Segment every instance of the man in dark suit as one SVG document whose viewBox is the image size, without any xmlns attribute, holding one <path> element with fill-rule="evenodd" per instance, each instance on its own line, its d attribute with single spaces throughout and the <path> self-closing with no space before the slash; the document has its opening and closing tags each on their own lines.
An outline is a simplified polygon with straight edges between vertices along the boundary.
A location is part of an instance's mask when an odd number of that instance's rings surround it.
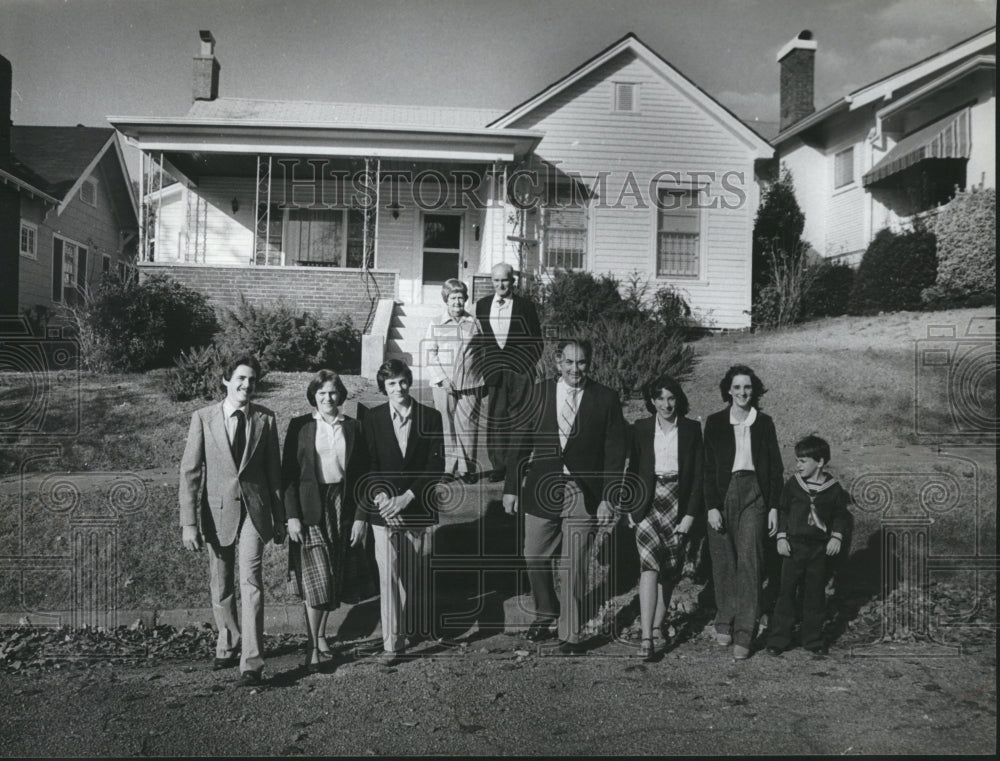
<svg viewBox="0 0 1000 761">
<path fill-rule="evenodd" d="M 280 457 L 275 413 L 250 401 L 261 368 L 254 357 L 243 357 L 230 362 L 221 381 L 227 392 L 225 401 L 194 411 L 181 463 L 179 497 L 183 545 L 190 550 L 201 549 L 203 542 L 208 545 L 211 598 L 218 634 L 214 666 L 217 670 L 239 664 L 243 683 L 250 686 L 260 684 L 262 667 L 263 601 L 262 562 L 265 543 L 273 538 L 276 545 L 284 541 L 285 519 L 281 493 Z M 236 614 L 234 579 L 237 541 L 239 545 L 239 577 L 242 606 L 242 628 Z"/>
<path fill-rule="evenodd" d="M 480 368 L 488 393 L 487 428 L 487 450 L 493 469 L 490 480 L 496 483 L 504 479 L 508 457 L 515 452 L 514 440 L 516 433 L 525 423 L 527 397 L 535 379 L 536 367 L 542 351 L 542 335 L 535 305 L 529 300 L 513 293 L 514 278 L 513 269 L 509 264 L 501 263 L 492 268 L 491 275 L 495 294 L 476 301 L 476 316 L 482 330 L 477 353 Z"/>
<path fill-rule="evenodd" d="M 558 380 L 547 380 L 534 386 L 529 401 L 536 412 L 523 431 L 523 448 L 507 472 L 503 500 L 505 510 L 511 515 L 517 512 L 520 475 L 528 467 L 520 499 L 524 514 L 524 556 L 537 612 L 525 636 L 533 642 L 548 638 L 550 625 L 557 618 L 561 653 L 574 655 L 583 651 L 579 636 L 583 623 L 590 547 L 598 526 L 610 525 L 615 519 L 609 492 L 622 480 L 626 450 L 626 426 L 616 392 L 587 378 L 592 354 L 591 343 L 580 339 L 561 340 L 557 348 Z M 553 576 L 553 559 L 559 564 L 561 599 L 557 601 Z"/>
<path fill-rule="evenodd" d="M 413 376 L 408 366 L 400 360 L 387 360 L 379 369 L 376 376 L 379 389 L 388 396 L 388 402 L 368 411 L 361 424 L 369 451 L 370 472 L 362 489 L 354 534 L 361 529 L 356 523 L 371 522 L 380 582 L 380 607 L 385 663 L 391 663 L 406 650 L 406 635 L 431 636 L 429 595 L 431 591 L 429 565 L 432 548 L 432 528 L 438 521 L 436 490 L 444 472 L 443 433 L 441 414 L 434 409 L 416 402 L 409 394 Z"/>
</svg>

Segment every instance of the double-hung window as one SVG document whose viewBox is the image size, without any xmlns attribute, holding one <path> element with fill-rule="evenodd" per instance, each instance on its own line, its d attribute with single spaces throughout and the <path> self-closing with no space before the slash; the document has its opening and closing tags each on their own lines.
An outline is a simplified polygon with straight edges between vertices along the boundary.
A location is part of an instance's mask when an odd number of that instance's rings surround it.
<svg viewBox="0 0 1000 761">
<path fill-rule="evenodd" d="M 364 213 L 359 209 L 290 209 L 284 231 L 286 258 L 288 263 L 333 267 L 362 267 L 364 238 Z"/>
<path fill-rule="evenodd" d="M 660 189 L 658 197 L 656 247 L 656 276 L 667 278 L 698 278 L 701 274 L 701 210 L 698 205 L 698 189 Z"/>
<path fill-rule="evenodd" d="M 581 270 L 587 266 L 588 232 L 588 203 L 579 190 L 573 192 L 569 187 L 552 192 L 550 198 L 539 208 L 539 219 L 542 267 L 549 269 Z"/>
<path fill-rule="evenodd" d="M 834 157 L 834 188 L 837 189 L 854 183 L 854 147 L 852 146 L 836 153 Z"/>
<path fill-rule="evenodd" d="M 19 249 L 20 255 L 30 259 L 37 259 L 37 226 L 23 220 L 20 223 L 20 238 Z"/>
<path fill-rule="evenodd" d="M 72 241 L 58 237 L 53 237 L 52 300 L 57 303 L 63 303 L 72 304 L 77 302 L 79 294 L 86 291 L 87 283 L 87 261 L 88 249 Z"/>
</svg>

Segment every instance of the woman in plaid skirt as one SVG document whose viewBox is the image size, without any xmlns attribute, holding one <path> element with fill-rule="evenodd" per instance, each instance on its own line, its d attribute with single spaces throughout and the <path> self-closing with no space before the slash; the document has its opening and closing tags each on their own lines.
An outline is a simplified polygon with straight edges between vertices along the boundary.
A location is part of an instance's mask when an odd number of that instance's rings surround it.
<svg viewBox="0 0 1000 761">
<path fill-rule="evenodd" d="M 690 405 L 679 383 L 667 374 L 647 383 L 643 390 L 646 406 L 653 416 L 635 421 L 632 431 L 627 483 L 630 487 L 630 523 L 634 525 L 641 568 L 639 590 L 641 637 L 640 656 L 649 661 L 656 655 L 657 641 L 663 641 L 662 628 L 673 589 L 683 569 L 686 537 L 695 519 L 703 510 L 702 474 L 703 456 L 701 428 L 699 422 L 685 418 Z"/>
<path fill-rule="evenodd" d="M 340 407 L 348 394 L 337 372 L 321 369 L 311 381 L 305 394 L 316 412 L 295 418 L 290 422 L 285 440 L 282 463 L 284 499 L 289 540 L 289 581 L 303 600 L 308 624 L 309 652 L 305 667 L 314 669 L 333 656 L 325 635 L 328 614 L 343 601 L 354 601 L 373 596 L 378 592 L 364 552 L 366 533 L 362 528 L 352 530 L 355 514 L 355 488 L 367 471 L 367 450 L 358 421 L 342 414 Z"/>
</svg>

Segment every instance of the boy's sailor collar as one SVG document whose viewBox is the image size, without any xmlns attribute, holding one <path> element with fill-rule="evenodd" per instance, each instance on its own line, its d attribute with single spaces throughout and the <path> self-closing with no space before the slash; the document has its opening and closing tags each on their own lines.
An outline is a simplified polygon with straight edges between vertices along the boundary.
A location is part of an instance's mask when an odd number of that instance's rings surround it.
<svg viewBox="0 0 1000 761">
<path fill-rule="evenodd" d="M 795 474 L 795 478 L 800 487 L 805 491 L 814 493 L 823 491 L 831 487 L 838 482 L 837 480 L 831 476 L 822 484 L 807 484 L 799 474 Z"/>
</svg>

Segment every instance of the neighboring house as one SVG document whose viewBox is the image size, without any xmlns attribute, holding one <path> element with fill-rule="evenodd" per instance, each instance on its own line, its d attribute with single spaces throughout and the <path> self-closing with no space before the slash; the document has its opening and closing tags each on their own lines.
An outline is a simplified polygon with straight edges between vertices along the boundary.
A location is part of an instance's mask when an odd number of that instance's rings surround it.
<svg viewBox="0 0 1000 761">
<path fill-rule="evenodd" d="M 624 280 L 636 271 L 654 286 L 669 285 L 682 291 L 706 326 L 738 329 L 749 326 L 751 235 L 758 199 L 754 162 L 772 157 L 771 145 L 634 36 L 626 36 L 529 100 L 509 110 L 255 100 L 218 97 L 219 66 L 211 33 L 202 32 L 202 53 L 195 57 L 195 100 L 186 117 L 109 117 L 109 121 L 141 151 L 146 194 L 141 206 L 148 212 L 140 271 L 164 271 L 208 293 L 217 304 L 232 304 L 240 293 L 253 300 L 284 298 L 306 309 L 350 312 L 369 334 L 379 336 L 390 322 L 377 303 L 397 300 L 396 315 L 441 310 L 440 287 L 449 276 L 464 279 L 480 296 L 492 265 L 505 260 L 543 278 L 559 267 L 613 274 Z M 387 345 L 368 342 L 365 350 L 403 353 L 399 343 L 423 329 L 412 321 L 400 337 L 386 332 Z M 161 167 L 180 182 L 161 187 Z"/>
<path fill-rule="evenodd" d="M 108 128 L 29 126 L 10 125 L 11 64 L 0 57 L 0 122 L 6 129 L 0 132 L 0 186 L 4 197 L 0 207 L 0 258 L 4 283 L 0 313 L 13 314 L 38 306 L 52 310 L 79 297 L 79 290 L 95 288 L 107 272 L 125 277 L 134 266 L 137 248 L 138 210 L 115 130 Z"/>
<path fill-rule="evenodd" d="M 781 118 L 779 135 L 772 139 L 780 165 L 791 172 L 799 205 L 805 216 L 804 238 L 821 256 L 856 264 L 874 235 L 883 228 L 900 229 L 916 215 L 949 201 L 957 188 L 996 187 L 995 82 L 996 27 L 992 28 L 867 85 L 816 112 L 813 103 L 813 70 L 817 44 L 808 31 L 786 44 L 777 55 L 781 68 Z"/>
</svg>

